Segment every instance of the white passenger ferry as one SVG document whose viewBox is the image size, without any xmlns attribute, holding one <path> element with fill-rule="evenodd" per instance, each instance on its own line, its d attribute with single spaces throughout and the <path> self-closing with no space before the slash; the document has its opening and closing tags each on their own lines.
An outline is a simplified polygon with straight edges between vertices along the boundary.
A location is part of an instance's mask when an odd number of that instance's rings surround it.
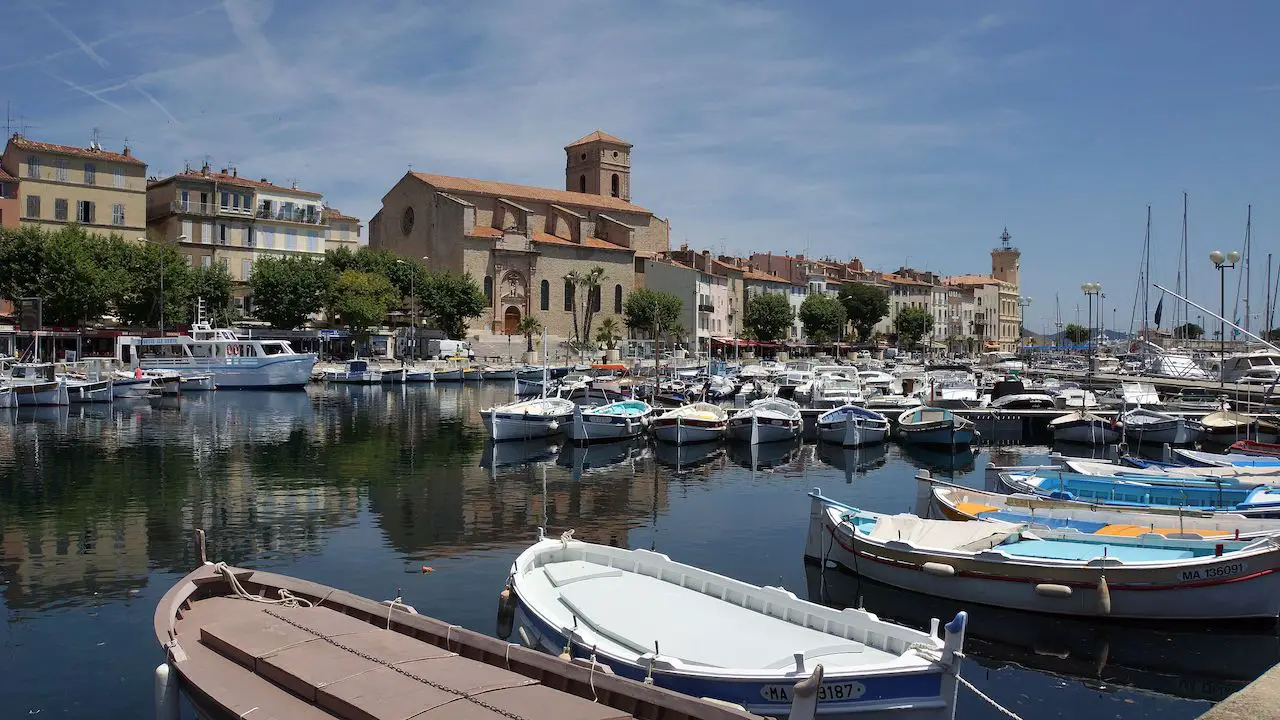
<svg viewBox="0 0 1280 720">
<path fill-rule="evenodd" d="M 136 336 L 121 336 L 117 341 L 117 359 L 129 367 L 140 367 L 146 370 L 174 370 L 185 376 L 210 375 L 217 389 L 296 389 L 306 386 L 317 358 L 314 353 L 296 353 L 287 341 L 240 338 L 231 329 L 213 328 L 206 324 L 195 324 L 190 335 L 173 337 L 144 338 Z"/>
</svg>

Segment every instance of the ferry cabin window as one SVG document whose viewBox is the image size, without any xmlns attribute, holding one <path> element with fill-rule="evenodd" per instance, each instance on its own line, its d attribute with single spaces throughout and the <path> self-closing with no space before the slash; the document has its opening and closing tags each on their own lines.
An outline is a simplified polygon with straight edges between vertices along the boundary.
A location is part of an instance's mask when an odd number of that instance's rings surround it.
<svg viewBox="0 0 1280 720">
<path fill-rule="evenodd" d="M 290 351 L 288 349 L 283 343 L 277 342 L 263 342 L 261 345 L 263 354 L 267 355 L 286 354 Z"/>
</svg>

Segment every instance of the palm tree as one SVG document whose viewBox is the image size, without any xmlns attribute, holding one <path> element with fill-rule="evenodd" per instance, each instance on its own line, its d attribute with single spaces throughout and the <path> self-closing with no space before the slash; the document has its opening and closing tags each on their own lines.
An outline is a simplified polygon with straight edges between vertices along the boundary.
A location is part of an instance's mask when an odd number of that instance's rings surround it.
<svg viewBox="0 0 1280 720">
<path fill-rule="evenodd" d="M 596 335 L 596 341 L 605 345 L 608 350 L 615 350 L 617 341 L 621 339 L 621 330 L 617 319 L 613 316 L 609 316 L 602 320 Z"/>
<path fill-rule="evenodd" d="M 523 335 L 526 339 L 527 343 L 527 352 L 533 352 L 534 348 L 533 343 L 533 337 L 542 331 L 542 326 L 539 320 L 533 315 L 525 315 L 516 326 L 516 332 Z"/>
<path fill-rule="evenodd" d="M 596 266 L 585 272 L 575 270 L 566 274 L 563 278 L 575 288 L 574 301 L 572 305 L 574 336 L 574 341 L 581 346 L 590 341 L 592 322 L 600 296 L 601 283 L 605 272 L 603 267 Z"/>
</svg>

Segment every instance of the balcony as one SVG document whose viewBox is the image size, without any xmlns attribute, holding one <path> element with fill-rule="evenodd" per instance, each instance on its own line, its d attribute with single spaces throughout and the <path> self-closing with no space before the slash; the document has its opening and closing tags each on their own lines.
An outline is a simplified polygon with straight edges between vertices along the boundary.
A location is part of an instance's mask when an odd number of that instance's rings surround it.
<svg viewBox="0 0 1280 720">
<path fill-rule="evenodd" d="M 699 312 L 711 313 L 715 312 L 715 306 L 711 304 L 699 304 L 697 307 Z"/>
<path fill-rule="evenodd" d="M 177 214 L 200 215 L 217 215 L 217 206 L 213 203 L 203 203 L 177 200 L 170 203 L 170 211 Z"/>
<path fill-rule="evenodd" d="M 254 215 L 260 219 L 315 225 L 323 224 L 323 214 L 317 211 L 308 212 L 303 209 L 294 208 L 291 212 L 279 208 L 275 209 L 259 207 Z"/>
</svg>

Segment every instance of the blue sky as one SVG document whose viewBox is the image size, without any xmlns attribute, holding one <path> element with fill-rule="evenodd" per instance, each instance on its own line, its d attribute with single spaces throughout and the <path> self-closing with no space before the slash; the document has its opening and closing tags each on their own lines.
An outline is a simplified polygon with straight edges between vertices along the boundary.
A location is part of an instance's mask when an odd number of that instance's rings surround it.
<svg viewBox="0 0 1280 720">
<path fill-rule="evenodd" d="M 0 48 L 1 97 L 32 126 L 28 135 L 53 142 L 85 145 L 96 126 L 110 148 L 127 141 L 156 175 L 204 161 L 324 192 L 333 205 L 367 219 L 406 169 L 554 186 L 563 184 L 563 144 L 599 127 L 634 142 L 633 200 L 672 220 L 672 242 L 748 254 L 753 249 L 859 258 L 886 271 L 905 263 L 949 274 L 987 271 L 989 250 L 1006 224 L 1023 253 L 1024 293 L 1035 298 L 1026 321 L 1034 330 L 1051 321 L 1057 292 L 1065 321 L 1073 321 L 1082 281 L 1099 281 L 1108 295 L 1107 323 L 1130 324 L 1147 203 L 1153 206 L 1153 280 L 1171 284 L 1180 234 L 1182 192 L 1190 193 L 1191 294 L 1216 308 L 1216 279 L 1206 253 L 1242 246 L 1246 204 L 1254 203 L 1255 306 L 1262 306 L 1265 255 L 1276 238 L 1280 56 L 1267 32 L 1280 21 L 1280 4 L 1174 2 L 758 3 L 709 0 L 669 2 L 483 2 L 234 0 L 179 4 L 157 0 L 8 0 L 0 8 L 8 42 Z"/>
</svg>

